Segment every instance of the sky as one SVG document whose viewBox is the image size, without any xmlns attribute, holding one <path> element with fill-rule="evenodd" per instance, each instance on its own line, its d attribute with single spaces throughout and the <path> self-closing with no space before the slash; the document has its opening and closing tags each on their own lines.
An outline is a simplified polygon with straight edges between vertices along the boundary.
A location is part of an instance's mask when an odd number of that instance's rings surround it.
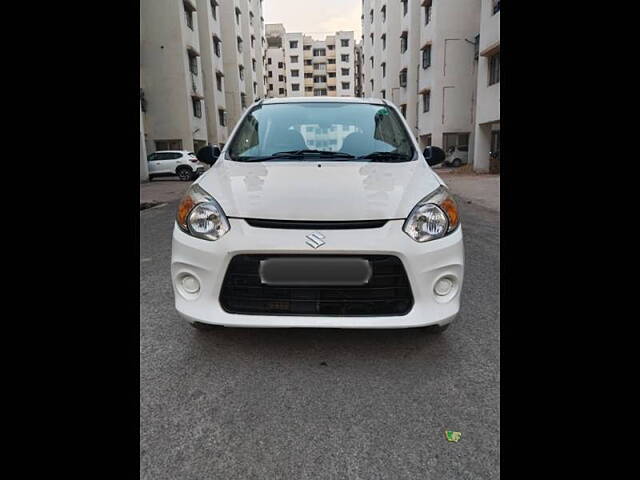
<svg viewBox="0 0 640 480">
<path fill-rule="evenodd" d="M 360 40 L 361 30 L 362 0 L 263 0 L 263 16 L 266 24 L 275 23 L 282 23 L 288 33 L 301 32 L 321 40 L 328 34 L 332 34 L 341 30 L 353 30 L 356 42 Z"/>
</svg>

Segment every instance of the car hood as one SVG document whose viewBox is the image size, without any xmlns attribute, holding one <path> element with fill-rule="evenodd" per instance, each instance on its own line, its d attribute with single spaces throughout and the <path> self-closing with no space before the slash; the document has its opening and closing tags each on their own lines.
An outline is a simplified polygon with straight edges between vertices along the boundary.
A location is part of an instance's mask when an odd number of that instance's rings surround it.
<svg viewBox="0 0 640 480">
<path fill-rule="evenodd" d="M 423 160 L 396 163 L 328 161 L 310 161 L 238 162 L 221 159 L 196 182 L 217 200 L 228 217 L 291 220 L 362 220 L 406 218 L 417 202 L 437 188 L 441 183 Z"/>
</svg>

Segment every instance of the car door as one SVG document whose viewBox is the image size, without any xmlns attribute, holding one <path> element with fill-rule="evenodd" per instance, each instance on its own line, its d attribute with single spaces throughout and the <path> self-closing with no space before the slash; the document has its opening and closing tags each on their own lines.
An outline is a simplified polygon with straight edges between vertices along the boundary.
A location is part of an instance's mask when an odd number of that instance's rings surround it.
<svg viewBox="0 0 640 480">
<path fill-rule="evenodd" d="M 458 149 L 458 158 L 464 163 L 468 163 L 468 146 L 459 146 Z"/>
<path fill-rule="evenodd" d="M 171 152 L 170 151 L 172 164 L 171 165 L 171 170 L 174 174 L 175 173 L 178 167 L 182 165 L 188 164 L 188 161 L 184 152 L 180 152 L 176 151 L 177 152 Z"/>
</svg>

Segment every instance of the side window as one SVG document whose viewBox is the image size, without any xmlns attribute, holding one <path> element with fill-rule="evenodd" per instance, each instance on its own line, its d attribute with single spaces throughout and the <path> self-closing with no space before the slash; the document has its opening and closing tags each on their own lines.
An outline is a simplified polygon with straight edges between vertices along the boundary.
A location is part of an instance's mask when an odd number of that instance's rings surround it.
<svg viewBox="0 0 640 480">
<path fill-rule="evenodd" d="M 168 155 L 168 159 L 178 159 L 182 158 L 183 154 L 179 153 L 170 153 L 166 155 Z"/>
<path fill-rule="evenodd" d="M 457 148 L 459 149 L 457 150 L 464 152 L 468 152 L 468 147 L 466 146 L 461 146 Z"/>
<path fill-rule="evenodd" d="M 154 153 L 153 153 L 149 155 L 148 156 L 148 161 L 153 161 L 158 159 L 158 154 Z"/>
</svg>

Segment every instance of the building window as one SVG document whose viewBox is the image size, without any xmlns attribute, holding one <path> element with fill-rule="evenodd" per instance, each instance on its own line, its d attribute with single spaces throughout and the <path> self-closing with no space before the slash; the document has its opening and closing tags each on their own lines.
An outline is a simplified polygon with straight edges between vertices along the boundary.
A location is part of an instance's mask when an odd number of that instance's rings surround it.
<svg viewBox="0 0 640 480">
<path fill-rule="evenodd" d="M 304 78 L 313 78 L 313 74 L 311 73 L 304 73 Z"/>
<path fill-rule="evenodd" d="M 194 116 L 201 119 L 202 115 L 201 102 L 200 98 L 196 97 L 192 97 L 193 113 Z"/>
<path fill-rule="evenodd" d="M 272 71 L 268 71 L 268 77 L 271 78 L 273 77 L 273 73 Z"/>
<path fill-rule="evenodd" d="M 326 96 L 327 94 L 327 90 L 325 89 L 314 89 L 314 95 L 317 96 Z"/>
<path fill-rule="evenodd" d="M 300 84 L 295 83 L 293 84 L 292 85 L 292 91 L 299 91 L 300 89 Z"/>
<path fill-rule="evenodd" d="M 328 91 L 336 91 L 336 87 L 334 86 L 328 86 Z"/>
<path fill-rule="evenodd" d="M 290 59 L 291 63 L 298 63 L 298 57 L 297 55 L 295 56 L 290 56 Z"/>
<path fill-rule="evenodd" d="M 243 52 L 242 51 L 242 44 L 243 42 L 241 38 L 239 37 L 237 37 L 237 48 L 239 53 Z"/>
<path fill-rule="evenodd" d="M 236 21 L 237 25 L 239 25 L 240 19 L 241 11 L 237 6 L 235 9 L 235 13 Z"/>
<path fill-rule="evenodd" d="M 239 68 L 239 74 L 240 80 L 244 80 L 244 66 L 241 65 L 237 68 Z"/>
<path fill-rule="evenodd" d="M 381 36 L 382 44 L 382 49 L 385 50 L 386 48 L 386 34 L 384 34 Z"/>
<path fill-rule="evenodd" d="M 348 47 L 349 45 L 349 40 L 347 39 L 341 39 L 341 47 Z"/>
<path fill-rule="evenodd" d="M 335 59 L 328 59 L 328 64 L 334 64 L 336 63 Z"/>
<path fill-rule="evenodd" d="M 489 85 L 492 85 L 500 81 L 500 54 L 499 52 L 489 57 Z"/>
<path fill-rule="evenodd" d="M 381 98 L 384 99 L 386 98 L 386 92 L 385 90 L 381 90 Z"/>
<path fill-rule="evenodd" d="M 422 95 L 423 113 L 429 112 L 430 108 L 430 91 L 428 90 L 424 92 L 423 91 Z"/>
<path fill-rule="evenodd" d="M 342 82 L 342 89 L 350 89 L 350 82 Z"/>
<path fill-rule="evenodd" d="M 470 133 L 443 133 L 443 149 L 447 152 L 453 149 L 462 147 L 463 148 L 468 148 Z"/>
<path fill-rule="evenodd" d="M 255 40 L 255 36 L 253 35 L 252 34 L 250 38 L 251 48 L 254 48 Z"/>
<path fill-rule="evenodd" d="M 212 15 L 214 20 L 217 20 L 217 12 L 216 10 L 218 6 L 218 4 L 217 0 L 211 0 L 210 3 L 212 11 Z"/>
<path fill-rule="evenodd" d="M 256 69 L 256 60 L 254 59 L 252 59 L 252 69 L 255 73 Z"/>
<path fill-rule="evenodd" d="M 372 93 L 374 89 L 374 80 L 372 79 L 371 78 L 370 82 Z"/>
<path fill-rule="evenodd" d="M 189 50 L 188 53 L 189 64 L 189 68 L 192 74 L 197 75 L 198 75 L 198 68 L 197 57 L 194 53 Z"/>
<path fill-rule="evenodd" d="M 218 116 L 219 122 L 221 126 L 225 126 L 226 124 L 226 111 L 223 109 L 219 109 L 218 112 Z"/>
<path fill-rule="evenodd" d="M 336 76 L 336 72 L 328 72 L 329 79 L 330 78 L 335 78 Z"/>
<path fill-rule="evenodd" d="M 372 70 L 374 67 L 374 57 L 372 56 L 370 58 L 371 66 Z"/>
<path fill-rule="evenodd" d="M 432 0 L 424 0 L 423 4 L 424 8 L 425 16 L 425 25 L 429 24 L 431 20 L 432 8 Z"/>
<path fill-rule="evenodd" d="M 278 81 L 283 82 L 281 81 L 285 81 L 285 79 L 284 75 L 279 75 L 278 77 Z"/>
<path fill-rule="evenodd" d="M 273 90 L 273 84 L 269 84 L 269 90 Z"/>
<path fill-rule="evenodd" d="M 428 45 L 422 48 L 422 68 L 424 69 L 428 68 L 431 64 L 431 45 Z"/>
<path fill-rule="evenodd" d="M 401 112 L 402 116 L 406 118 L 406 111 L 407 107 L 406 104 L 402 104 L 400 107 Z"/>
<path fill-rule="evenodd" d="M 305 92 L 311 92 L 313 91 L 313 87 L 305 87 Z"/>
<path fill-rule="evenodd" d="M 254 14 L 251 12 L 249 12 L 250 25 L 253 25 Z"/>
<path fill-rule="evenodd" d="M 284 68 L 284 63 L 282 62 L 278 62 L 278 68 L 280 69 Z"/>
<path fill-rule="evenodd" d="M 223 80 L 223 74 L 220 72 L 216 72 L 216 84 L 218 92 L 223 90 L 222 82 Z"/>
<path fill-rule="evenodd" d="M 299 77 L 299 71 L 298 69 L 294 69 L 292 70 L 291 71 L 291 76 L 294 77 Z"/>
<path fill-rule="evenodd" d="M 399 76 L 399 83 L 401 87 L 406 87 L 407 85 L 407 68 L 405 68 L 401 70 Z"/>
<path fill-rule="evenodd" d="M 253 82 L 253 89 L 254 95 L 257 94 L 257 83 L 255 82 Z"/>
<path fill-rule="evenodd" d="M 313 56 L 325 56 L 326 54 L 326 49 L 322 48 L 317 48 L 319 49 L 313 49 Z"/>
<path fill-rule="evenodd" d="M 304 65 L 312 65 L 312 60 L 310 59 L 305 59 L 304 61 Z"/>
<path fill-rule="evenodd" d="M 341 54 L 341 61 L 344 62 L 349 62 L 349 55 L 347 54 Z"/>
<path fill-rule="evenodd" d="M 272 59 L 270 56 L 267 60 L 268 65 L 271 65 L 272 63 Z"/>
<path fill-rule="evenodd" d="M 155 151 L 176 150 L 182 150 L 182 140 L 155 140 Z"/>
<path fill-rule="evenodd" d="M 381 64 L 382 72 L 382 77 L 384 78 L 386 75 L 386 62 L 384 62 Z"/>
<path fill-rule="evenodd" d="M 500 0 L 492 0 L 493 2 L 493 14 L 495 14 L 499 12 L 500 10 Z"/>
<path fill-rule="evenodd" d="M 374 11 L 375 10 L 371 9 L 370 14 L 370 23 L 372 24 L 374 21 Z"/>
<path fill-rule="evenodd" d="M 303 50 L 307 51 L 311 49 L 311 45 L 303 45 Z"/>
<path fill-rule="evenodd" d="M 478 33 L 475 37 L 474 44 L 474 60 L 478 60 L 479 56 L 479 52 L 480 36 Z"/>
<path fill-rule="evenodd" d="M 370 35 L 371 43 L 373 46 L 374 42 L 374 34 L 372 33 Z"/>
<path fill-rule="evenodd" d="M 186 20 L 187 25 L 191 30 L 195 29 L 193 27 L 193 13 L 194 9 L 191 4 L 187 2 L 183 2 L 183 4 Z"/>
<path fill-rule="evenodd" d="M 214 35 L 213 38 L 214 52 L 218 58 L 219 56 L 220 58 L 221 54 L 220 45 L 221 41 L 218 37 Z"/>
<path fill-rule="evenodd" d="M 285 89 L 283 88 L 279 88 L 279 95 L 284 95 L 285 93 Z"/>
<path fill-rule="evenodd" d="M 240 95 L 241 99 L 241 108 L 246 108 L 246 95 L 245 93 L 241 93 Z"/>
<path fill-rule="evenodd" d="M 328 44 L 327 47 L 327 49 L 333 51 L 335 49 L 335 45 L 331 44 Z"/>
<path fill-rule="evenodd" d="M 401 0 L 403 4 L 403 16 L 405 16 L 407 14 L 408 10 L 408 0 Z"/>
<path fill-rule="evenodd" d="M 298 42 L 297 40 L 295 41 L 290 41 L 289 44 L 291 49 L 294 49 L 298 48 Z"/>
<path fill-rule="evenodd" d="M 401 41 L 400 43 L 401 53 L 403 53 L 407 50 L 408 46 L 408 31 L 403 31 L 400 37 Z"/>
<path fill-rule="evenodd" d="M 325 75 L 321 75 L 319 76 L 315 76 L 314 79 L 314 83 L 326 83 L 327 79 L 326 81 L 327 77 Z"/>
<path fill-rule="evenodd" d="M 386 5 L 384 5 L 381 10 L 382 16 L 382 23 L 385 23 L 386 21 Z"/>
<path fill-rule="evenodd" d="M 344 76 L 348 76 L 350 72 L 350 69 L 348 68 L 342 68 L 341 70 L 341 74 Z"/>
</svg>

